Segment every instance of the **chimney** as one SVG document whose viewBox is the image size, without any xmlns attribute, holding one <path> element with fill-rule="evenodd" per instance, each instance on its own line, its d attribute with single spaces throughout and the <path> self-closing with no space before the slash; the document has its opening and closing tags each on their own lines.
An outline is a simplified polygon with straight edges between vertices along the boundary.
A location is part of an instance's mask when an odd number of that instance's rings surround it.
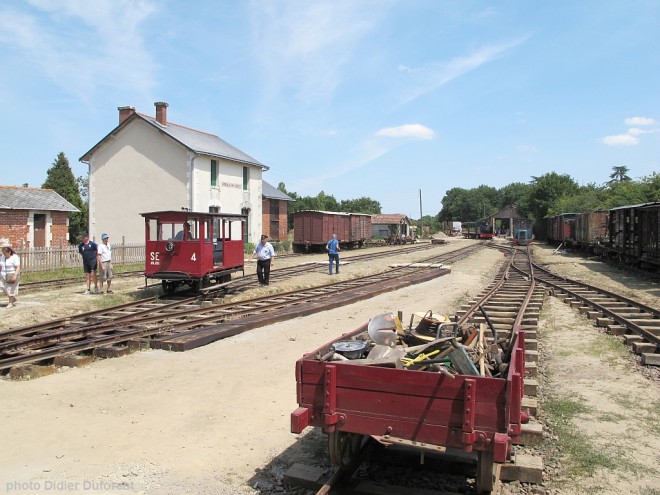
<svg viewBox="0 0 660 495">
<path fill-rule="evenodd" d="M 156 108 L 156 121 L 163 126 L 167 126 L 167 111 L 168 103 L 164 102 L 155 102 L 154 104 Z"/>
<path fill-rule="evenodd" d="M 126 106 L 122 107 L 118 107 L 119 113 L 119 125 L 120 125 L 127 119 L 132 115 L 135 113 L 135 108 L 131 106 Z"/>
</svg>

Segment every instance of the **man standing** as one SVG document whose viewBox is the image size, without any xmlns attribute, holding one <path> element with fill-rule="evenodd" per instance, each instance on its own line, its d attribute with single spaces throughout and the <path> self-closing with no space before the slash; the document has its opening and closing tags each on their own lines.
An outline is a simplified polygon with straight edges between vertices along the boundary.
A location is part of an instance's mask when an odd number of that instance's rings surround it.
<svg viewBox="0 0 660 495">
<path fill-rule="evenodd" d="M 95 293 L 98 293 L 97 276 L 97 258 L 98 248 L 97 244 L 89 240 L 88 234 L 84 234 L 82 242 L 78 246 L 79 253 L 82 255 L 84 272 L 86 276 L 86 290 L 83 294 L 90 294 L 91 282 L 93 279 Z"/>
<path fill-rule="evenodd" d="M 257 274 L 260 285 L 265 286 L 269 285 L 270 270 L 275 253 L 272 245 L 268 241 L 268 236 L 262 234 L 260 243 L 255 248 L 250 259 L 257 255 Z"/>
<path fill-rule="evenodd" d="M 98 247 L 98 261 L 101 271 L 101 279 L 100 283 L 101 289 L 101 293 L 103 293 L 103 287 L 104 281 L 107 281 L 107 294 L 112 294 L 111 285 L 111 281 L 113 276 L 111 258 L 111 246 L 109 243 L 109 238 L 108 234 L 104 233 L 101 235 L 102 242 Z"/>
<path fill-rule="evenodd" d="M 337 235 L 333 234 L 331 240 L 327 242 L 326 249 L 328 251 L 329 259 L 329 275 L 332 275 L 332 266 L 334 260 L 335 266 L 335 273 L 338 274 L 339 272 L 339 251 L 340 249 L 339 242 L 337 239 Z"/>
</svg>

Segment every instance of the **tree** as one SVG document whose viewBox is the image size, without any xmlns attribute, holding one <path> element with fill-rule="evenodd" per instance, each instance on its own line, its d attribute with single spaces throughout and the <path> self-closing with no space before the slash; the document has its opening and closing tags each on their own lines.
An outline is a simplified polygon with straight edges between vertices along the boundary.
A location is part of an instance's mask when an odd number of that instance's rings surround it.
<svg viewBox="0 0 660 495">
<path fill-rule="evenodd" d="M 630 169 L 626 166 L 612 166 L 613 173 L 609 176 L 611 180 L 607 183 L 622 182 L 628 182 L 632 180 L 627 174 Z"/>
<path fill-rule="evenodd" d="M 580 188 L 573 178 L 566 174 L 561 175 L 554 172 L 550 172 L 539 177 L 532 177 L 532 190 L 529 199 L 530 210 L 537 223 L 550 213 L 563 213 L 551 211 L 553 207 L 559 198 L 563 196 L 568 196 L 575 195 Z"/>
<path fill-rule="evenodd" d="M 341 200 L 340 205 L 340 211 L 352 213 L 377 214 L 380 214 L 382 208 L 379 202 L 367 197 L 361 197 L 357 199 Z"/>
<path fill-rule="evenodd" d="M 80 194 L 79 185 L 74 176 L 64 152 L 60 152 L 50 169 L 48 169 L 46 181 L 43 183 L 42 188 L 47 189 L 52 189 L 74 206 L 81 211 L 70 214 L 69 229 L 69 241 L 74 244 L 78 243 L 81 239 L 83 233 L 87 231 L 88 223 L 87 206 L 83 201 Z M 85 183 L 82 178 L 80 183 Z"/>
</svg>

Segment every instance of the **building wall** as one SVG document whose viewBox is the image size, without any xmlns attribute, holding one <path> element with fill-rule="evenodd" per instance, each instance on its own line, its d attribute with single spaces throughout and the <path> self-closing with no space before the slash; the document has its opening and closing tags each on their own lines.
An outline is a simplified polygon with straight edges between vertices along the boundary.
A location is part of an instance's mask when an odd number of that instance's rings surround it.
<svg viewBox="0 0 660 495">
<path fill-rule="evenodd" d="M 25 249 L 34 247 L 34 214 L 46 214 L 46 247 L 66 247 L 68 244 L 68 234 L 69 218 L 67 212 L 40 210 L 0 210 L 0 245 L 10 245 L 15 249 Z"/>
<path fill-rule="evenodd" d="M 261 167 L 252 166 L 225 159 L 207 156 L 197 156 L 195 162 L 193 196 L 193 211 L 209 212 L 209 208 L 217 208 L 220 213 L 240 213 L 248 209 L 248 242 L 257 243 L 260 237 L 262 228 L 261 205 L 261 189 L 262 171 Z M 218 175 L 215 188 L 211 186 L 211 159 L 218 161 Z M 247 190 L 243 189 L 243 168 L 248 167 L 248 177 Z"/>
<path fill-rule="evenodd" d="M 161 133 L 151 125 L 138 119 L 103 144 L 90 159 L 89 194 L 89 237 L 98 242 L 103 232 L 109 233 L 118 242 L 134 243 L 144 241 L 144 221 L 140 214 L 145 212 L 167 210 L 178 210 L 191 207 L 189 184 L 191 162 L 192 158 L 183 147 Z"/>
<path fill-rule="evenodd" d="M 29 210 L 0 210 L 0 245 L 11 245 L 14 249 L 18 249 L 28 247 L 29 225 L 28 227 Z"/>
<path fill-rule="evenodd" d="M 283 242 L 288 239 L 288 220 L 287 216 L 288 208 L 288 201 L 263 198 L 262 200 L 263 222 L 263 233 L 269 236 L 271 239 Z M 279 207 L 279 211 L 277 215 L 271 214 L 271 206 L 272 202 L 276 202 Z M 278 221 L 278 230 L 271 229 L 271 225 L 273 220 Z"/>
</svg>

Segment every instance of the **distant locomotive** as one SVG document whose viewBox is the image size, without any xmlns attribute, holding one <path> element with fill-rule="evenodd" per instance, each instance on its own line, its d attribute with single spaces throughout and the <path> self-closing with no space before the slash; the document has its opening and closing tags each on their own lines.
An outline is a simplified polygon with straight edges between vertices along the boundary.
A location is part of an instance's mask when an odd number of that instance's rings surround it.
<svg viewBox="0 0 660 495">
<path fill-rule="evenodd" d="M 371 239 L 371 214 L 332 212 L 313 210 L 303 210 L 293 213 L 294 233 L 293 252 L 315 252 L 322 251 L 327 242 L 336 234 L 342 248 L 360 248 Z"/>
<path fill-rule="evenodd" d="M 512 240 L 512 244 L 517 245 L 528 245 L 532 243 L 533 235 L 532 227 L 534 222 L 530 219 L 522 218 L 513 218 Z"/>
<path fill-rule="evenodd" d="M 464 222 L 461 224 L 461 228 L 463 236 L 467 238 L 478 239 L 487 239 L 491 240 L 494 238 L 494 234 L 492 226 L 488 223 L 483 221 L 479 221 L 475 222 Z"/>
<path fill-rule="evenodd" d="M 567 213 L 544 218 L 546 238 L 550 243 L 562 243 L 567 246 L 585 250 L 632 265 L 656 270 L 660 269 L 660 201 L 640 204 L 623 206 L 611 209 L 582 213 Z"/>
<path fill-rule="evenodd" d="M 244 270 L 244 243 L 246 215 L 239 214 L 188 212 L 190 211 L 162 211 L 141 214 L 145 220 L 145 280 L 154 279 L 161 280 L 163 291 L 171 295 L 179 286 L 188 285 L 197 292 L 213 285 L 229 282 L 232 273 Z"/>
</svg>

